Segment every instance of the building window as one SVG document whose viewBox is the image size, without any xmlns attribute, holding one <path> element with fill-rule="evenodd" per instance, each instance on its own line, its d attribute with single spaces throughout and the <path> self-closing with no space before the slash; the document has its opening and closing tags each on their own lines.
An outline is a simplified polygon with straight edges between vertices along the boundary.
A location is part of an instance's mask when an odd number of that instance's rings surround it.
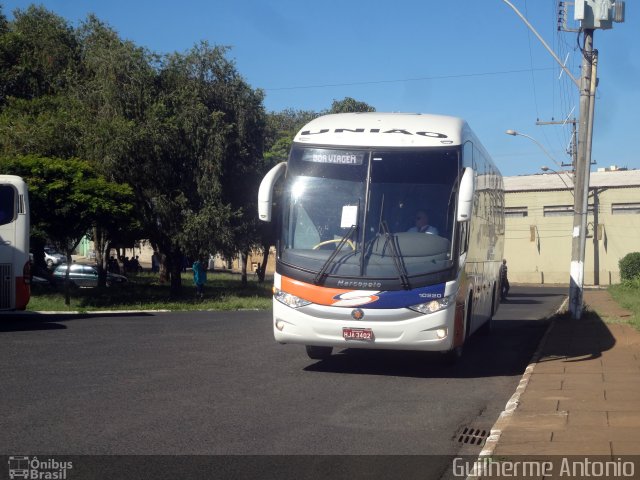
<svg viewBox="0 0 640 480">
<path fill-rule="evenodd" d="M 640 214 L 640 203 L 613 203 L 611 207 L 611 214 Z"/>
<path fill-rule="evenodd" d="M 574 214 L 574 210 L 573 205 L 556 205 L 554 206 L 544 206 L 543 214 L 545 217 L 556 216 L 571 216 Z"/>
<path fill-rule="evenodd" d="M 524 206 L 520 207 L 505 207 L 504 211 L 505 217 L 527 217 L 528 215 L 528 208 L 527 206 Z"/>
<path fill-rule="evenodd" d="M 543 213 L 544 217 L 559 216 L 572 216 L 574 213 L 574 209 L 573 205 L 555 205 L 553 206 L 544 206 Z M 594 207 L 593 204 L 588 205 L 588 214 L 593 215 L 594 211 Z"/>
</svg>

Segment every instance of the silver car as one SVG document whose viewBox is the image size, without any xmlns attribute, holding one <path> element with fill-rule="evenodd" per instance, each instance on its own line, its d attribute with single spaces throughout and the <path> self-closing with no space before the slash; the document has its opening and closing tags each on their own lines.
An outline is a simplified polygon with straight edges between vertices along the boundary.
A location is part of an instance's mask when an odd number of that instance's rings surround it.
<svg viewBox="0 0 640 480">
<path fill-rule="evenodd" d="M 69 266 L 69 281 L 74 285 L 81 287 L 95 287 L 98 283 L 98 274 L 97 270 L 94 266 L 74 263 Z M 124 276 L 107 272 L 107 278 L 106 280 L 107 286 L 127 283 L 127 278 Z M 57 266 L 53 273 L 56 283 L 60 283 L 64 282 L 68 265 L 65 264 Z"/>
<path fill-rule="evenodd" d="M 48 268 L 52 268 L 58 265 L 66 263 L 66 256 L 62 254 L 57 252 L 49 247 L 45 247 L 44 251 L 45 257 L 45 261 Z"/>
</svg>

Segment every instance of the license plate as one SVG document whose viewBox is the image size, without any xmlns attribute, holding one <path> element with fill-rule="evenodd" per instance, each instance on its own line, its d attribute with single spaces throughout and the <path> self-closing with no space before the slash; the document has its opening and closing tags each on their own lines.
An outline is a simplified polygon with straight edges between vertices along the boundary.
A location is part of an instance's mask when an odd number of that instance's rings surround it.
<svg viewBox="0 0 640 480">
<path fill-rule="evenodd" d="M 372 330 L 367 328 L 343 328 L 343 338 L 346 340 L 371 341 L 374 341 L 374 334 Z"/>
</svg>

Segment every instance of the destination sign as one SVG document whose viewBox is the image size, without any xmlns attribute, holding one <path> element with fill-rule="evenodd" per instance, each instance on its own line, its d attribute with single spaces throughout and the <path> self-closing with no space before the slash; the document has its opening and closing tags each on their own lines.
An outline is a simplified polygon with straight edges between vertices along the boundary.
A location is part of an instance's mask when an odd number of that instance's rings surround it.
<svg viewBox="0 0 640 480">
<path fill-rule="evenodd" d="M 303 151 L 302 160 L 307 162 L 331 164 L 346 165 L 362 165 L 365 157 L 365 152 L 352 152 L 337 150 L 329 150 L 310 149 Z"/>
</svg>

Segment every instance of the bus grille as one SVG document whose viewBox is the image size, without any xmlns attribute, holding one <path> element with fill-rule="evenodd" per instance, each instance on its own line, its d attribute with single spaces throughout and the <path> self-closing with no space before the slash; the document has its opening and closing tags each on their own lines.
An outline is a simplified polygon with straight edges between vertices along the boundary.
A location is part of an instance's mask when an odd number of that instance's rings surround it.
<svg viewBox="0 0 640 480">
<path fill-rule="evenodd" d="M 13 281 L 12 268 L 12 264 L 0 264 L 0 309 L 9 309 L 13 307 L 12 302 Z"/>
</svg>

